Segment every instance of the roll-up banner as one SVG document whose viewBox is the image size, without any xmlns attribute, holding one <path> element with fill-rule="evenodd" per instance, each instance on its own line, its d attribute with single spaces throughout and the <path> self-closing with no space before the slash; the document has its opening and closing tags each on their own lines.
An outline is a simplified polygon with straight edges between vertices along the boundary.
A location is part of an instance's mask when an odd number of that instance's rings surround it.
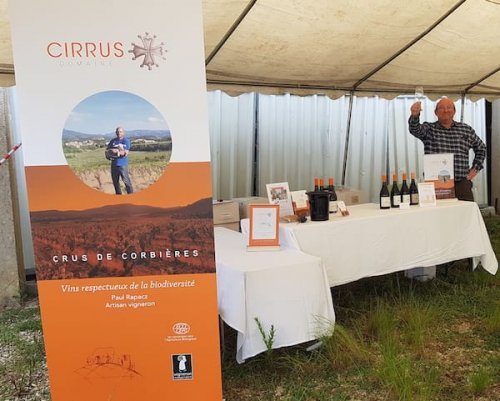
<svg viewBox="0 0 500 401">
<path fill-rule="evenodd" d="M 201 1 L 144 0 L 140 2 L 48 0 L 44 1 L 18 0 L 9 3 L 17 88 L 17 106 L 21 129 L 39 296 L 51 391 L 53 401 L 103 401 L 222 400 L 215 274 L 210 159 L 204 67 Z"/>
</svg>

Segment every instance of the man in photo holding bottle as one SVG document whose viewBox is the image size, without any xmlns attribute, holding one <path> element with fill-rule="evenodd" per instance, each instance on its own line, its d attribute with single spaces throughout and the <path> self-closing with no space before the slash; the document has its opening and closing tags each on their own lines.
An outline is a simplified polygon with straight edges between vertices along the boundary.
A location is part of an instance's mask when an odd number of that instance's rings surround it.
<svg viewBox="0 0 500 401">
<path fill-rule="evenodd" d="M 121 195 L 122 193 L 120 182 L 122 178 L 127 194 L 134 193 L 128 170 L 128 155 L 131 147 L 131 143 L 129 139 L 125 137 L 125 130 L 121 127 L 117 127 L 115 131 L 116 137 L 111 140 L 107 145 L 105 154 L 107 159 L 111 161 L 111 176 L 116 195 Z"/>
<path fill-rule="evenodd" d="M 454 153 L 454 163 L 455 195 L 459 200 L 474 201 L 472 190 L 472 181 L 478 173 L 483 168 L 483 164 L 486 154 L 486 145 L 475 132 L 473 128 L 464 123 L 454 121 L 455 110 L 455 106 L 452 100 L 447 98 L 442 98 L 437 102 L 435 111 L 438 121 L 430 123 L 426 122 L 420 123 L 421 102 L 417 101 L 410 108 L 411 114 L 409 118 L 409 130 L 411 134 L 423 142 L 425 154 Z M 469 164 L 469 152 L 471 148 L 474 152 L 474 159 L 470 168 Z"/>
</svg>

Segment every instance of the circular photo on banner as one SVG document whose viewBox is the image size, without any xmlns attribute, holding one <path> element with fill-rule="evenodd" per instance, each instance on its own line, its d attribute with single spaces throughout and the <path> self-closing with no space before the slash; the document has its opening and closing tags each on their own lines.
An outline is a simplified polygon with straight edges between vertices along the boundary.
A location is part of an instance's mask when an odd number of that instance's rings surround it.
<svg viewBox="0 0 500 401">
<path fill-rule="evenodd" d="M 105 91 L 89 96 L 76 105 L 68 117 L 64 126 L 62 137 L 63 152 L 70 168 L 85 184 L 94 189 L 108 194 L 119 195 L 131 194 L 144 190 L 157 181 L 164 172 L 170 160 L 172 148 L 172 140 L 169 128 L 161 113 L 150 103 L 142 97 L 123 91 Z"/>
</svg>

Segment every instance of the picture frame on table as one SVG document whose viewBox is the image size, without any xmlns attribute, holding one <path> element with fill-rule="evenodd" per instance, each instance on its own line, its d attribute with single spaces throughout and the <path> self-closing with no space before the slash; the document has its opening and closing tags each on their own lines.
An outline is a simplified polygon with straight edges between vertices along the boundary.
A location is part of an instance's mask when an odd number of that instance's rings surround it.
<svg viewBox="0 0 500 401">
<path fill-rule="evenodd" d="M 280 215 L 284 217 L 289 216 L 294 214 L 294 212 L 291 195 L 288 182 L 282 182 L 276 183 L 266 184 L 266 188 L 269 201 L 269 203 L 274 205 L 278 205 L 280 209 Z"/>
<path fill-rule="evenodd" d="M 422 182 L 418 183 L 419 205 L 421 207 L 429 207 L 436 206 L 436 200 L 435 183 L 432 181 L 428 182 Z"/>
<path fill-rule="evenodd" d="M 248 206 L 249 218 L 249 222 L 248 243 L 247 250 L 280 250 L 279 233 L 280 207 L 278 204 L 251 204 Z"/>
</svg>

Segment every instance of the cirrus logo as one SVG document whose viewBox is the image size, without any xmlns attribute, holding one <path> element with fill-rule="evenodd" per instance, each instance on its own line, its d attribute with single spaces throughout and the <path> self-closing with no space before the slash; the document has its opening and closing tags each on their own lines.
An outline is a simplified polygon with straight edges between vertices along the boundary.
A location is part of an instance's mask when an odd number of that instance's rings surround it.
<svg viewBox="0 0 500 401">
<path fill-rule="evenodd" d="M 180 335 L 189 333 L 190 329 L 190 325 L 186 323 L 182 322 L 177 322 L 179 323 L 175 323 L 172 327 L 172 329 L 174 333 Z"/>
<path fill-rule="evenodd" d="M 61 41 L 55 40 L 47 44 L 45 50 L 46 54 L 52 59 L 57 60 L 59 64 L 64 65 L 64 64 L 80 66 L 89 65 L 96 65 L 105 61 L 109 64 L 112 60 L 125 58 L 126 54 L 124 41 L 97 41 L 79 40 Z M 157 35 L 146 32 L 144 35 L 137 35 L 141 42 L 137 43 L 131 42 L 131 49 L 127 52 L 132 54 L 132 60 L 140 60 L 140 68 L 145 67 L 150 71 L 155 67 L 159 67 L 159 59 L 167 60 L 165 56 L 168 51 L 165 47 L 165 43 L 157 41 Z"/>
</svg>

